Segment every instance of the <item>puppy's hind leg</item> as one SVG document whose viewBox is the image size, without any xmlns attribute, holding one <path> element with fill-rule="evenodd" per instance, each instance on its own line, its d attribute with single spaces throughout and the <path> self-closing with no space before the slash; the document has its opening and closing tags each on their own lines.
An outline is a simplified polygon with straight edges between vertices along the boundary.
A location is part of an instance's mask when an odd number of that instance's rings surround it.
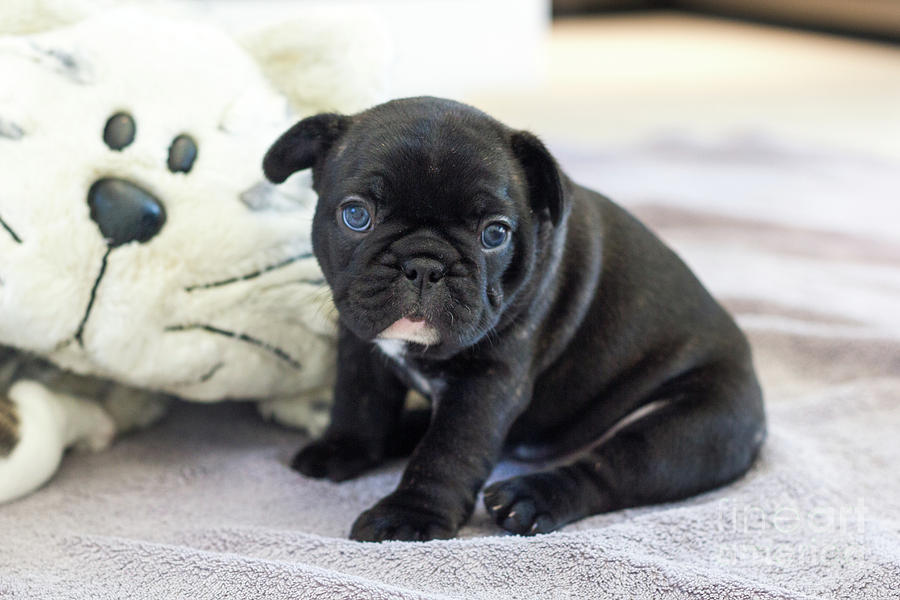
<svg viewBox="0 0 900 600">
<path fill-rule="evenodd" d="M 10 388 L 7 394 L 0 396 L 0 503 L 25 495 L 38 488 L 54 474 L 66 447 L 78 443 L 93 449 L 104 448 L 112 439 L 116 430 L 114 422 L 104 410 L 95 402 L 57 393 L 34 381 L 19 381 Z"/>
<path fill-rule="evenodd" d="M 669 383 L 644 405 L 658 408 L 620 428 L 607 440 L 571 463 L 549 470 L 517 477 L 494 484 L 485 490 L 484 499 L 488 513 L 499 526 L 510 532 L 522 535 L 550 532 L 568 523 L 590 515 L 640 505 L 677 500 L 728 483 L 743 474 L 750 466 L 764 438 L 765 424 L 759 388 L 753 375 L 743 371 L 712 367 L 693 371 Z"/>
</svg>

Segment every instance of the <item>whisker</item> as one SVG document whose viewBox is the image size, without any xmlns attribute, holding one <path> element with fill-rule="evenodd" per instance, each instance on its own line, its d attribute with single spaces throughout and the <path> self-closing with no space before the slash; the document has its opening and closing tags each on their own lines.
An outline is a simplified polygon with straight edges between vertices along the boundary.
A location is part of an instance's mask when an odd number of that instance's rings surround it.
<svg viewBox="0 0 900 600">
<path fill-rule="evenodd" d="M 224 363 L 220 362 L 212 367 L 209 371 L 205 373 L 200 377 L 196 379 L 188 381 L 177 382 L 173 384 L 170 384 L 170 387 L 185 387 L 207 382 L 220 370 L 224 367 Z"/>
<path fill-rule="evenodd" d="M 202 330 L 210 333 L 227 337 L 241 341 L 258 347 L 271 353 L 298 370 L 302 368 L 301 363 L 292 357 L 285 351 L 280 348 L 246 334 L 229 331 L 205 324 L 187 324 L 166 327 L 164 331 L 170 332 L 174 332 L 194 330 Z"/>
<path fill-rule="evenodd" d="M 0 217 L 0 225 L 12 238 L 16 243 L 21 244 L 23 243 L 22 240 L 12 228 Z"/>
<path fill-rule="evenodd" d="M 106 270 L 108 261 L 112 248 L 108 248 L 103 256 L 99 271 L 91 290 L 87 307 L 81 321 L 73 338 L 77 342 L 80 347 L 84 348 L 83 336 L 84 330 L 95 302 L 98 289 Z"/>
<path fill-rule="evenodd" d="M 267 291 L 298 284 L 314 285 L 319 286 L 324 284 L 325 280 L 322 278 L 311 279 L 307 278 L 298 278 L 263 286 L 259 288 L 262 291 Z"/>
<path fill-rule="evenodd" d="M 192 292 L 198 290 L 219 287 L 253 279 L 270 272 L 287 266 L 297 261 L 314 257 L 311 252 L 307 252 L 290 257 L 279 262 L 254 272 L 247 274 L 209 283 L 192 285 L 185 288 L 185 292 Z M 312 283 L 323 281 L 322 279 L 311 279 L 307 282 Z"/>
<path fill-rule="evenodd" d="M 335 307 L 332 301 L 330 301 L 330 289 L 326 286 L 325 288 L 314 293 L 314 297 L 316 301 L 316 308 L 314 316 L 318 318 L 322 318 L 330 320 L 337 312 Z M 323 296 L 328 295 L 327 299 Z M 328 312 L 323 314 L 326 309 Z"/>
</svg>

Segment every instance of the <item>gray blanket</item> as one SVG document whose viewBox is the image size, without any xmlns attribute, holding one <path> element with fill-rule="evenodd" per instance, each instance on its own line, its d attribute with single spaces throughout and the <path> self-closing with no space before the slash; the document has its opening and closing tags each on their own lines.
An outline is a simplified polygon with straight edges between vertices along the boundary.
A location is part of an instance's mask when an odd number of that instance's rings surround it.
<svg viewBox="0 0 900 600">
<path fill-rule="evenodd" d="M 0 508 L 0 598 L 349 598 L 528 598 L 900 598 L 900 223 L 900 166 L 870 158 L 787 148 L 754 138 L 709 146 L 681 141 L 665 141 L 612 153 L 555 147 L 563 165 L 576 179 L 604 191 L 633 210 L 672 244 L 733 312 L 750 335 L 767 399 L 771 434 L 754 469 L 736 484 L 685 501 L 592 517 L 554 534 L 528 538 L 500 535 L 480 506 L 458 540 L 423 543 L 359 544 L 345 539 L 353 518 L 396 484 L 403 465 L 397 462 L 355 481 L 338 484 L 303 479 L 286 467 L 293 453 L 305 440 L 303 434 L 261 422 L 252 408 L 239 404 L 178 406 L 163 424 L 119 440 L 111 450 L 97 454 L 69 454 L 55 480 L 34 495 Z M 507 476 L 522 466 L 504 463 L 494 477 Z"/>
</svg>

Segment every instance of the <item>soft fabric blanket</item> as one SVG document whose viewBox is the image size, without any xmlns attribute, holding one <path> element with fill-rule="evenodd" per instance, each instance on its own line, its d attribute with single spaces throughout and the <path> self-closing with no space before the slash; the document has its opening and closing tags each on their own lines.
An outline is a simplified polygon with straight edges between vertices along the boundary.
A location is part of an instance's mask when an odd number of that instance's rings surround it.
<svg viewBox="0 0 900 600">
<path fill-rule="evenodd" d="M 752 340 L 767 399 L 770 434 L 755 468 L 737 483 L 683 502 L 595 516 L 550 535 L 527 538 L 500 535 L 480 506 L 458 540 L 421 543 L 360 544 L 344 538 L 355 516 L 396 485 L 403 465 L 395 464 L 341 485 L 304 479 L 286 467 L 305 435 L 265 423 L 246 405 L 180 406 L 162 424 L 120 440 L 106 453 L 68 455 L 56 479 L 32 496 L 0 508 L 0 598 L 258 598 L 439 599 L 510 598 L 900 598 L 900 220 L 900 165 L 869 158 L 787 148 L 759 139 L 736 139 L 715 146 L 670 140 L 610 153 L 555 147 L 563 166 L 579 181 L 604 191 L 634 211 L 680 252 L 710 288 L 735 313 Z M 504 463 L 495 478 L 523 467 Z"/>
</svg>

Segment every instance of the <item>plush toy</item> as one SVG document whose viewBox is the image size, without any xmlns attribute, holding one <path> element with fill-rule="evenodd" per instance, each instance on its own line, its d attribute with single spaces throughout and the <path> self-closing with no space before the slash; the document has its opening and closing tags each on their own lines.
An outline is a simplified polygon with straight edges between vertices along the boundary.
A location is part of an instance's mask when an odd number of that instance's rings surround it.
<svg viewBox="0 0 900 600">
<path fill-rule="evenodd" d="M 209 402 L 230 399 L 258 399 L 261 412 L 283 423 L 318 430 L 324 423 L 334 358 L 334 311 L 311 248 L 309 230 L 315 199 L 308 177 L 299 177 L 277 190 L 263 180 L 260 165 L 266 147 L 294 120 L 321 110 L 353 111 L 380 100 L 380 79 L 385 69 L 383 39 L 370 28 L 331 20 L 326 24 L 300 21 L 248 37 L 243 47 L 226 34 L 201 24 L 159 17 L 133 8 L 93 16 L 72 26 L 40 34 L 0 37 L 0 502 L 28 493 L 50 478 L 67 446 L 104 448 L 118 432 L 151 423 L 162 415 L 169 396 Z"/>
</svg>

